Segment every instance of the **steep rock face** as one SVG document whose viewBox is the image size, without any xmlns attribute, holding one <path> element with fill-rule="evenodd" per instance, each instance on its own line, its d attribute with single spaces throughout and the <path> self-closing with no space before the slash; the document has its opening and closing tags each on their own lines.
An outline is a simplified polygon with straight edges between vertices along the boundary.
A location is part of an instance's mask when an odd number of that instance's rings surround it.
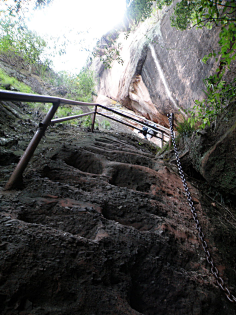
<svg viewBox="0 0 236 315">
<path fill-rule="evenodd" d="M 19 81 L 31 87 L 33 91 L 39 94 L 44 94 L 48 95 L 49 93 L 48 89 L 47 89 L 46 85 L 39 76 L 34 73 L 30 73 L 29 69 L 25 69 L 22 65 L 22 67 L 17 67 L 15 63 L 10 63 L 9 60 L 5 60 L 4 56 L 0 56 L 0 68 L 10 76 L 15 78 Z M 15 62 L 17 63 L 17 58 L 21 57 L 17 57 Z M 11 87 L 14 88 L 14 87 L 15 86 Z"/>
<path fill-rule="evenodd" d="M 167 126 L 167 117 L 163 115 L 159 112 L 155 106 L 152 101 L 148 90 L 142 79 L 142 75 L 137 75 L 132 81 L 129 90 L 129 95 L 130 103 L 129 108 L 140 114 L 150 120 L 155 121 L 164 126 Z"/>
<path fill-rule="evenodd" d="M 236 165 L 234 156 L 236 150 L 235 146 L 236 136 L 236 122 L 232 127 L 228 129 L 226 133 L 206 152 L 202 158 L 201 163 L 201 172 L 204 177 L 212 184 L 218 188 L 223 189 L 227 193 L 231 194 L 236 195 L 236 178 L 235 169 Z"/>
<path fill-rule="evenodd" d="M 198 131 L 193 134 L 192 138 L 185 142 L 185 146 L 188 150 L 191 162 L 194 167 L 210 184 L 223 193 L 231 195 L 236 195 L 236 164 L 235 160 L 236 148 L 235 141 L 236 143 L 236 121 L 235 104 L 231 104 L 227 109 L 227 110 L 217 121 L 217 125 L 214 129 L 208 128 L 203 131 Z"/>
<path fill-rule="evenodd" d="M 11 58 L 7 58 L 3 55 L 0 55 L 0 68 L 9 76 L 15 78 L 20 82 L 22 82 L 31 88 L 36 94 L 40 94 L 56 96 L 63 97 L 68 93 L 66 86 L 60 85 L 56 86 L 51 84 L 49 79 L 47 80 L 46 78 L 50 73 L 51 79 L 55 80 L 59 78 L 56 73 L 51 69 L 47 69 L 44 74 L 41 75 L 35 68 L 33 65 L 29 65 L 25 62 L 18 56 L 15 56 Z M 8 89 L 16 91 L 15 87 L 12 86 Z"/>
<path fill-rule="evenodd" d="M 46 133 L 46 137 L 39 147 L 25 174 L 24 185 L 21 190 L 8 192 L 1 191 L 0 260 L 1 281 L 0 286 L 0 308 L 1 314 L 23 315 L 90 314 L 102 315 L 107 314 L 143 314 L 147 315 L 166 314 L 221 314 L 233 315 L 235 311 L 215 283 L 215 279 L 210 273 L 186 199 L 181 180 L 177 174 L 174 165 L 165 166 L 162 160 L 155 159 L 155 148 L 148 143 L 130 135 L 113 133 L 84 133 L 75 128 L 53 128 Z M 188 183 L 198 215 L 220 274 L 229 279 L 230 286 L 235 285 L 235 260 L 234 249 L 235 239 L 234 226 L 219 212 L 219 208 L 210 204 L 194 186 Z M 8 165 L 1 168 L 7 171 Z"/>
<path fill-rule="evenodd" d="M 145 116 L 153 117 L 154 121 L 160 122 L 156 111 L 163 115 L 171 111 L 185 115 L 182 109 L 187 109 L 193 106 L 194 100 L 203 98 L 203 79 L 211 74 L 212 71 L 216 68 L 216 64 L 213 59 L 209 59 L 206 65 L 201 60 L 205 55 L 217 48 L 218 44 L 218 29 L 207 30 L 205 29 L 193 29 L 185 31 L 178 31 L 170 25 L 171 8 L 167 8 L 156 16 L 151 19 L 146 21 L 139 26 L 136 31 L 133 31 L 127 40 L 123 39 L 121 32 L 120 38 L 122 45 L 121 57 L 125 60 L 123 67 L 114 61 L 111 69 L 104 69 L 103 65 L 97 61 L 96 69 L 99 76 L 98 94 L 107 95 L 120 101 L 124 105 L 135 110 L 134 111 L 142 113 L 146 112 Z M 145 97 L 137 93 L 135 99 L 133 93 L 133 83 L 137 75 L 141 76 L 140 87 L 144 84 L 146 87 Z M 140 104 L 144 103 L 148 106 L 140 112 Z M 156 110 L 153 113 L 153 106 Z"/>
</svg>

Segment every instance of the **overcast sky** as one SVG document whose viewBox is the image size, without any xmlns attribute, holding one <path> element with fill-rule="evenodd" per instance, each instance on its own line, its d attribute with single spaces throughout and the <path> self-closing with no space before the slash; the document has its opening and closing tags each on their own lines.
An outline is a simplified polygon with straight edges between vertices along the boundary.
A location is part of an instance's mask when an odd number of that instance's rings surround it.
<svg viewBox="0 0 236 315">
<path fill-rule="evenodd" d="M 46 34 L 53 36 L 64 36 L 64 39 L 73 42 L 84 38 L 86 42 L 77 45 L 67 44 L 67 54 L 63 56 L 55 58 L 54 61 L 55 70 L 59 71 L 66 70 L 76 72 L 84 65 L 88 56 L 88 52 L 80 52 L 81 47 L 95 44 L 94 38 L 99 38 L 111 29 L 121 21 L 125 11 L 126 4 L 126 0 L 92 0 L 88 1 L 80 0 L 54 0 L 52 4 L 47 8 L 35 12 L 28 23 L 29 28 L 36 31 L 39 35 L 43 36 Z M 82 34 L 78 34 L 78 32 L 85 32 Z"/>
</svg>

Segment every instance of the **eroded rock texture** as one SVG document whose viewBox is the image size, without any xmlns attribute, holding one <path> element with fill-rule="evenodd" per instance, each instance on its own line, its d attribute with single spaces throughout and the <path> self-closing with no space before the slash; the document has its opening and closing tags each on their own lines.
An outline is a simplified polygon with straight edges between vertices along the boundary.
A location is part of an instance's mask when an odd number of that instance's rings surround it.
<svg viewBox="0 0 236 315">
<path fill-rule="evenodd" d="M 225 194 L 234 195 L 236 194 L 236 175 L 235 171 L 236 165 L 235 158 L 236 144 L 236 117 L 234 109 L 235 105 L 233 102 L 222 115 L 218 117 L 215 124 L 203 131 L 196 131 L 186 145 L 189 151 L 189 155 L 193 165 L 196 170 L 201 173 L 204 178 L 213 186 Z"/>
<path fill-rule="evenodd" d="M 98 314 L 143 314 L 147 315 L 166 314 L 235 314 L 235 309 L 216 285 L 214 277 L 210 274 L 204 253 L 200 245 L 182 185 L 174 165 L 165 166 L 163 161 L 155 158 L 156 150 L 147 142 L 126 134 L 104 133 L 86 133 L 74 128 L 51 129 L 37 151 L 25 174 L 24 185 L 21 190 L 7 192 L 1 191 L 0 259 L 0 314 L 38 315 L 55 314 Z M 230 287 L 235 286 L 235 227 L 221 212 L 217 205 L 212 205 L 192 184 L 188 183 L 204 231 L 216 264 L 224 278 L 228 278 Z M 7 170 L 8 166 L 2 164 L 2 170 Z"/>
<path fill-rule="evenodd" d="M 123 39 L 124 35 L 121 31 L 119 40 L 122 44 L 121 56 L 124 61 L 124 66 L 113 61 L 111 69 L 104 69 L 104 67 L 99 61 L 95 67 L 99 77 L 98 94 L 98 100 L 103 95 L 107 95 L 119 101 L 126 106 L 154 121 L 167 124 L 165 114 L 171 112 L 185 116 L 184 109 L 192 108 L 196 99 L 200 100 L 205 97 L 203 79 L 213 73 L 217 66 L 213 58 L 209 59 L 205 65 L 202 61 L 202 58 L 214 50 L 218 50 L 219 31 L 216 27 L 211 30 L 203 29 L 192 29 L 184 31 L 179 31 L 170 26 L 170 17 L 173 13 L 172 8 L 168 7 L 154 17 L 141 24 L 137 29 L 130 34 L 127 40 Z"/>
</svg>

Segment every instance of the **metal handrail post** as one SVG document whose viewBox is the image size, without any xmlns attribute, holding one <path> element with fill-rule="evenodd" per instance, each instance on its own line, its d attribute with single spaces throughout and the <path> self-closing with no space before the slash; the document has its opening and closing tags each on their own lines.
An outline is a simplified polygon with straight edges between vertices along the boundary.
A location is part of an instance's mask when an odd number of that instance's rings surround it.
<svg viewBox="0 0 236 315">
<path fill-rule="evenodd" d="M 91 131 L 93 132 L 94 131 L 94 127 L 95 121 L 97 110 L 97 103 L 94 108 L 94 113 L 92 122 L 92 126 Z"/>
<path fill-rule="evenodd" d="M 172 114 L 167 114 L 168 120 L 170 118 L 171 125 L 173 126 L 174 122 L 174 113 L 170 113 Z M 171 148 L 172 140 L 170 135 L 169 140 L 169 150 Z"/>
<path fill-rule="evenodd" d="M 36 132 L 20 160 L 12 174 L 10 178 L 6 184 L 4 188 L 4 190 L 9 190 L 13 188 L 22 182 L 22 175 L 39 143 L 51 121 L 60 104 L 60 101 L 56 102 L 58 103 L 53 103 L 53 105 L 50 110 L 49 110 L 42 123 L 40 123 L 38 128 Z"/>
</svg>

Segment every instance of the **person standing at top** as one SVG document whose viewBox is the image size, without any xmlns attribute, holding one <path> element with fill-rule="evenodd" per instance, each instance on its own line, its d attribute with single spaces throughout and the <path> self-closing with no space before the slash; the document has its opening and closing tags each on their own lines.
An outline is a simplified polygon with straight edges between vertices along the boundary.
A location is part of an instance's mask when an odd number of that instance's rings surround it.
<svg viewBox="0 0 236 315">
<path fill-rule="evenodd" d="M 145 126 L 141 129 L 143 130 L 138 132 L 138 133 L 142 133 L 143 134 L 145 139 L 147 139 L 148 127 Z"/>
</svg>

